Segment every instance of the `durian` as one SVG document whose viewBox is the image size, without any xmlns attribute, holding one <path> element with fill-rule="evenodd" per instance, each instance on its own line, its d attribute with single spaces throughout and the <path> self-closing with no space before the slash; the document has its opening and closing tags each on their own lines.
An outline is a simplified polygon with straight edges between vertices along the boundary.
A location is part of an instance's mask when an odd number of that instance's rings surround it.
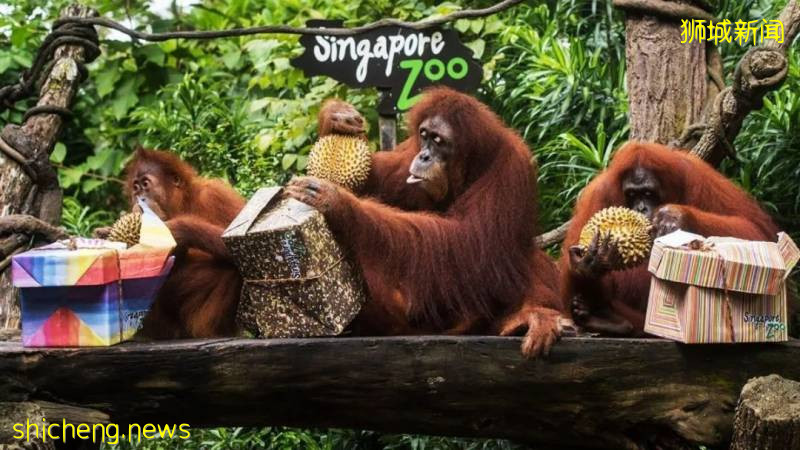
<svg viewBox="0 0 800 450">
<path fill-rule="evenodd" d="M 579 239 L 579 244 L 585 247 L 589 247 L 597 231 L 602 236 L 609 233 L 612 242 L 616 247 L 622 259 L 621 266 L 613 269 L 620 270 L 633 267 L 644 261 L 649 255 L 652 245 L 652 238 L 650 232 L 652 225 L 645 215 L 624 207 L 608 207 L 596 213 L 587 223 L 582 230 Z"/>
<path fill-rule="evenodd" d="M 363 186 L 369 175 L 371 168 L 371 154 L 366 141 L 358 137 L 339 135 L 328 135 L 318 140 L 313 147 L 309 155 L 307 170 L 307 174 L 335 183 L 352 190 L 356 190 Z"/>
<path fill-rule="evenodd" d="M 139 243 L 140 237 L 140 232 L 142 220 L 142 213 L 128 213 L 123 215 L 112 225 L 107 239 L 111 241 L 122 242 L 126 243 L 130 247 Z"/>
</svg>

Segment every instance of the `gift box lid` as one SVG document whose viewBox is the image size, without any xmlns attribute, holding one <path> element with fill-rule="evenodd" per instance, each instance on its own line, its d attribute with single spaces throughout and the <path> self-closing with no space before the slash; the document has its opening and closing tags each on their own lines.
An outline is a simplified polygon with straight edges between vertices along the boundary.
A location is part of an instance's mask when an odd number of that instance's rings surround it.
<svg viewBox="0 0 800 450">
<path fill-rule="evenodd" d="M 328 228 L 323 215 L 315 208 L 291 198 L 283 198 L 279 194 L 282 188 L 261 188 L 255 194 L 222 235 L 223 240 L 235 259 L 238 269 L 246 280 L 294 280 L 314 278 L 343 257 L 342 252 Z"/>
<path fill-rule="evenodd" d="M 728 237 L 704 237 L 679 230 L 673 233 L 657 238 L 654 243 L 648 269 L 658 279 L 697 286 L 757 294 L 777 295 L 783 287 L 784 281 L 800 258 L 800 251 L 790 237 L 785 233 L 778 233 L 778 242 L 751 241 Z"/>
<path fill-rule="evenodd" d="M 99 239 L 79 238 L 64 240 L 30 250 L 12 257 L 12 282 L 15 287 L 26 288 L 30 287 L 102 285 L 121 279 L 131 279 L 158 276 L 162 271 L 169 255 L 176 244 L 168 228 L 144 203 L 140 202 L 143 211 L 139 243 L 129 248 L 123 243 Z"/>
<path fill-rule="evenodd" d="M 282 189 L 281 187 L 272 187 L 268 188 L 262 188 L 257 191 L 229 225 L 222 235 L 222 239 L 233 237 L 240 237 L 245 235 L 252 229 L 258 229 L 256 222 L 263 222 L 267 214 L 261 214 L 265 211 L 269 211 L 274 204 L 279 200 L 278 195 Z M 288 223 L 284 223 L 284 228 L 298 224 L 294 219 Z M 314 210 L 309 207 L 312 212 Z"/>
</svg>

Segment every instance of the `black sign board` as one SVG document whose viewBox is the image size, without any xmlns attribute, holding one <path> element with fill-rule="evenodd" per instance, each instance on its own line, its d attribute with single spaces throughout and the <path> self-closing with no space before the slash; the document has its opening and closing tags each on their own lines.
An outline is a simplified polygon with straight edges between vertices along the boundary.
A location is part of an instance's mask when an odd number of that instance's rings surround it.
<svg viewBox="0 0 800 450">
<path fill-rule="evenodd" d="M 473 51 L 460 42 L 457 31 L 437 28 L 418 30 L 396 26 L 387 26 L 352 36 L 305 35 L 299 39 L 305 50 L 303 54 L 291 61 L 292 65 L 303 70 L 307 76 L 325 75 L 353 87 L 377 87 L 383 94 L 378 109 L 379 114 L 386 116 L 409 109 L 418 100 L 421 90 L 432 85 L 441 84 L 463 91 L 471 91 L 477 88 L 482 78 L 482 67 L 473 57 Z M 308 27 L 340 28 L 342 21 L 308 21 Z"/>
</svg>

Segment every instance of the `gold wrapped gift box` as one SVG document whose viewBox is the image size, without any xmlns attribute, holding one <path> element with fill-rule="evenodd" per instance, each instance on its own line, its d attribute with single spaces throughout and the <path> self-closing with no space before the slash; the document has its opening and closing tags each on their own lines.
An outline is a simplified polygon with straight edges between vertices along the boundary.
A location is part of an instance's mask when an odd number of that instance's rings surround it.
<svg viewBox="0 0 800 450">
<path fill-rule="evenodd" d="M 338 335 L 342 333 L 358 313 L 367 298 L 362 277 L 359 270 L 335 240 L 320 211 L 293 199 L 283 199 L 278 195 L 282 188 L 263 188 L 257 192 L 223 234 L 223 240 L 233 255 L 245 281 L 236 319 L 242 328 L 258 337 L 278 338 Z"/>
</svg>

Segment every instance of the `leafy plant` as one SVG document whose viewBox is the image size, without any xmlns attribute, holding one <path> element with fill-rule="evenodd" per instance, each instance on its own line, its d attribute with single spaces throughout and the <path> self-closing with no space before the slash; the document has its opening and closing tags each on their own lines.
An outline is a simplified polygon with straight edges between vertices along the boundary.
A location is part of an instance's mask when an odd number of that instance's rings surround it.
<svg viewBox="0 0 800 450">
<path fill-rule="evenodd" d="M 134 42 L 101 28 L 103 54 L 89 66 L 90 79 L 81 85 L 71 118 L 52 157 L 66 194 L 62 222 L 71 234 L 87 236 L 95 227 L 109 224 L 125 205 L 119 182 L 125 164 L 137 145 L 173 149 L 208 175 L 227 178 L 246 195 L 263 185 L 281 183 L 304 170 L 307 154 L 316 136 L 315 117 L 321 102 L 332 95 L 347 99 L 367 116 L 373 148 L 377 139 L 377 91 L 350 89 L 326 78 L 308 78 L 288 62 L 302 51 L 293 35 L 268 35 L 201 41 Z M 451 24 L 483 64 L 485 78 L 478 95 L 527 140 L 539 162 L 541 228 L 550 229 L 568 219 L 576 196 L 594 174 L 606 167 L 612 154 L 628 137 L 623 14 L 608 0 L 550 0 L 517 6 L 498 15 Z M 273 24 L 303 25 L 309 18 L 343 19 L 348 27 L 387 17 L 414 20 L 443 14 L 467 6 L 484 6 L 494 2 L 436 2 L 428 0 L 199 0 L 184 8 L 185 2 L 172 2 L 167 13 L 153 11 L 151 2 L 91 0 L 82 2 L 138 30 L 215 29 Z M 736 141 L 737 159 L 725 163 L 723 171 L 764 203 L 786 230 L 800 230 L 800 193 L 795 182 L 800 174 L 800 132 L 800 59 L 795 49 L 789 55 L 790 73 L 781 90 L 768 96 L 764 108 L 749 115 Z M 272 427 L 260 429 L 230 428 L 193 431 L 192 440 L 178 443 L 185 448 L 390 448 L 394 449 L 515 448 L 507 441 L 455 439 L 341 430 L 302 430 Z M 0 7 L 0 85 L 15 82 L 29 63 L 59 10 L 73 0 L 6 0 Z M 715 16 L 733 21 L 775 17 L 787 0 L 718 0 Z M 728 76 L 746 49 L 735 43 L 719 46 Z M 0 122 L 19 122 L 30 100 L 0 115 Z M 150 441 L 135 448 L 173 448 L 175 441 Z"/>
<path fill-rule="evenodd" d="M 75 236 L 90 236 L 93 230 L 99 227 L 106 226 L 112 223 L 115 219 L 114 215 L 107 211 L 101 210 L 92 211 L 91 207 L 83 205 L 74 197 L 64 197 L 63 201 L 62 216 L 62 224 L 65 228 L 68 234 Z"/>
</svg>

